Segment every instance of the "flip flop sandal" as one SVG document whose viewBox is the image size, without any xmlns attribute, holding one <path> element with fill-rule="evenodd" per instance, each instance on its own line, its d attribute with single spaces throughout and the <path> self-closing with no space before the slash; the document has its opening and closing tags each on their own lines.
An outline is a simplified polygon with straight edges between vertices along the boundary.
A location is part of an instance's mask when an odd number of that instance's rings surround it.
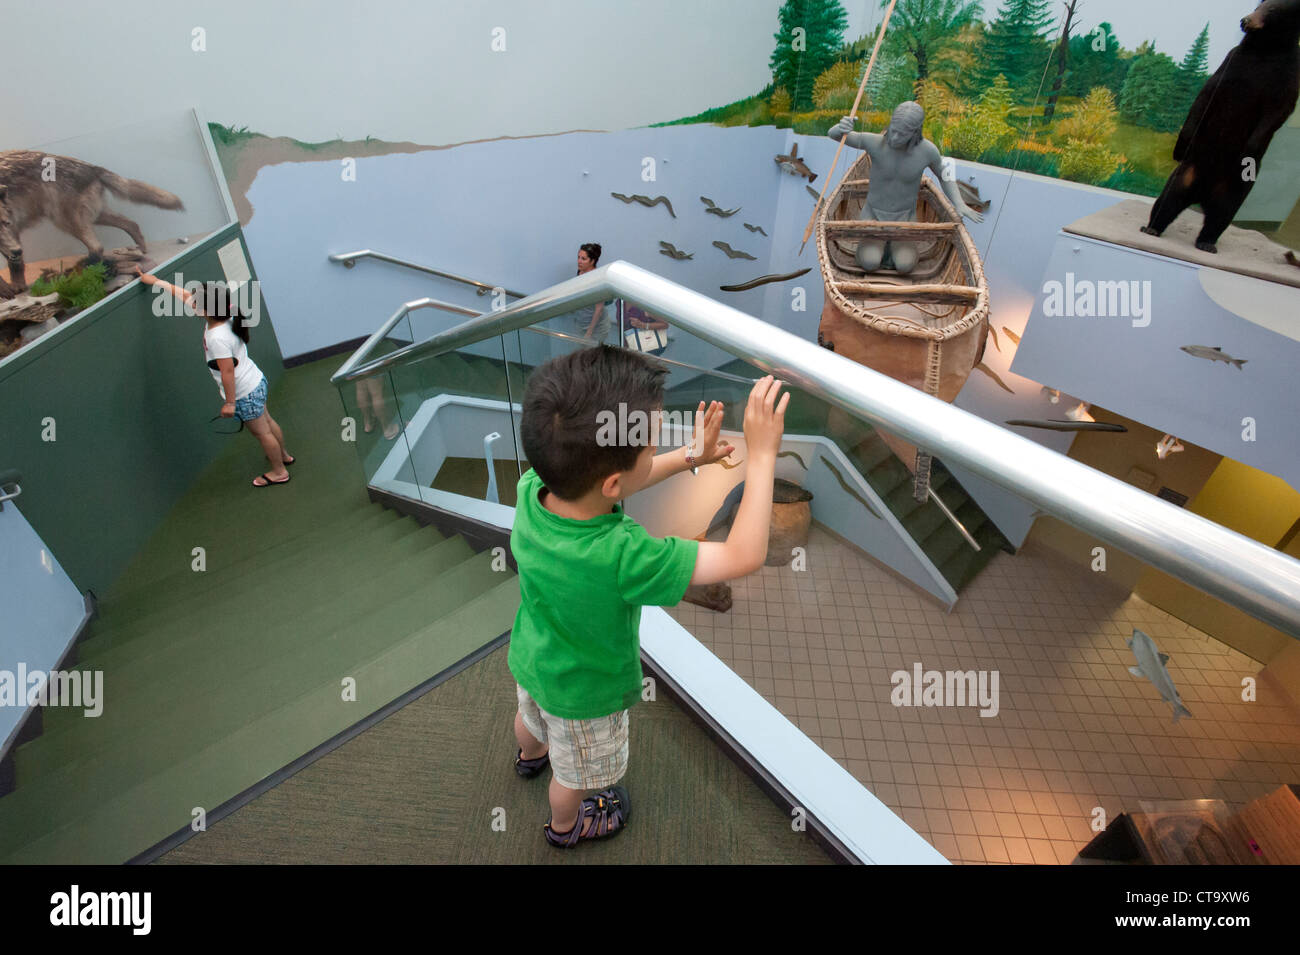
<svg viewBox="0 0 1300 955">
<path fill-rule="evenodd" d="M 521 747 L 518 751 L 515 767 L 519 776 L 526 778 L 533 778 L 540 774 L 549 764 L 549 752 L 535 759 L 528 760 L 522 759 L 522 750 Z"/>
<path fill-rule="evenodd" d="M 259 485 L 254 482 L 252 486 L 259 489 L 271 486 L 278 486 L 289 483 L 292 478 L 287 476 L 285 479 L 279 481 L 275 481 L 269 478 L 265 473 L 259 476 L 268 483 Z"/>
<path fill-rule="evenodd" d="M 282 462 L 287 467 L 291 466 L 297 463 L 298 459 L 294 456 L 289 460 Z"/>
<path fill-rule="evenodd" d="M 598 839 L 616 835 L 626 827 L 630 818 L 630 801 L 624 786 L 614 786 L 584 800 L 581 805 L 577 820 L 570 832 L 556 833 L 547 822 L 544 828 L 544 833 L 549 845 L 560 848 L 574 848 L 582 839 Z"/>
</svg>

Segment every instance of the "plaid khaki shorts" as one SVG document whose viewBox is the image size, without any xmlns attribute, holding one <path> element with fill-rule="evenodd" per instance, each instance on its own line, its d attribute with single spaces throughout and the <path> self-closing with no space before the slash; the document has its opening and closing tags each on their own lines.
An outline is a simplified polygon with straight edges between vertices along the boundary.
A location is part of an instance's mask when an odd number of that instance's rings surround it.
<svg viewBox="0 0 1300 955">
<path fill-rule="evenodd" d="M 576 790 L 595 790 L 607 788 L 620 781 L 626 772 L 628 757 L 628 711 L 624 710 L 604 717 L 582 720 L 565 719 L 543 711 L 527 691 L 517 684 L 519 711 L 525 726 L 536 739 L 549 745 L 550 764 L 557 781 L 566 788 Z"/>
</svg>

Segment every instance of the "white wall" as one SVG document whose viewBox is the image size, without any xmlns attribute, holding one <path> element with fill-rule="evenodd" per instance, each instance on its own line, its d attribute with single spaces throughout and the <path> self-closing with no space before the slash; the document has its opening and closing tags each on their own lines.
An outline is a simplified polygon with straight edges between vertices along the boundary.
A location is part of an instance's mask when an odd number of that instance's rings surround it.
<svg viewBox="0 0 1300 955">
<path fill-rule="evenodd" d="M 199 106 L 211 121 L 309 141 L 374 138 L 434 145 L 578 129 L 622 128 L 675 119 L 751 95 L 769 83 L 768 63 L 781 0 L 657 0 L 653 3 L 612 3 L 606 0 L 497 0 L 455 3 L 444 0 L 312 0 L 136 0 L 113 7 L 85 0 L 59 0 L 58 4 L 8 3 L 4 16 L 6 78 L 28 84 L 7 96 L 0 149 L 26 147 L 148 118 L 154 111 Z M 505 28 L 505 51 L 491 50 L 496 27 Z M 205 30 L 206 52 L 192 50 L 194 30 Z"/>
</svg>

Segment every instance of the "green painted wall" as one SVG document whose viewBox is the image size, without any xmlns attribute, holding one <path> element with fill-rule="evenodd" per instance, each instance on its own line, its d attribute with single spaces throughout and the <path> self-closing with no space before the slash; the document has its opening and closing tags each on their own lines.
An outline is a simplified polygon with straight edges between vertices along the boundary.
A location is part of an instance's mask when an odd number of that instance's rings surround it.
<svg viewBox="0 0 1300 955">
<path fill-rule="evenodd" d="M 153 314 L 153 292 L 133 282 L 60 329 L 15 353 L 0 369 L 0 469 L 17 468 L 23 476 L 19 508 L 79 588 L 103 594 L 189 486 L 230 441 L 250 438 L 214 434 L 206 422 L 220 411 L 221 398 L 202 355 L 203 320 L 196 317 L 158 317 Z M 239 225 L 232 223 L 157 272 L 170 282 L 180 272 L 184 282 L 224 280 L 216 249 L 238 237 L 256 277 Z M 259 324 L 251 329 L 250 352 L 273 388 L 283 372 L 282 356 L 263 298 Z M 55 441 L 43 440 L 44 419 L 54 418 Z"/>
</svg>

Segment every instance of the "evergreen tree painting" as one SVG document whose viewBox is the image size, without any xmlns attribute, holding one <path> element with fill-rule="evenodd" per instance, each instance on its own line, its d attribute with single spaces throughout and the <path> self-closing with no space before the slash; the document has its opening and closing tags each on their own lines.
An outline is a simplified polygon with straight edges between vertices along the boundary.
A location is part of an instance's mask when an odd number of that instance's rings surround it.
<svg viewBox="0 0 1300 955">
<path fill-rule="evenodd" d="M 776 45 L 769 62 L 774 78 L 774 85 L 790 91 L 795 109 L 807 109 L 813 106 L 813 87 L 816 80 L 838 58 L 847 24 L 847 15 L 839 0 L 786 0 L 778 14 L 779 26 L 775 35 Z"/>
<path fill-rule="evenodd" d="M 982 0 L 899 0 L 889 27 L 886 45 L 892 51 L 904 51 L 914 60 L 916 78 L 922 80 L 930 76 L 935 60 L 945 46 L 955 42 L 961 30 L 981 19 L 984 13 Z M 881 6 L 886 8 L 891 0 L 882 0 Z"/>
<path fill-rule="evenodd" d="M 1164 132 L 1177 132 L 1181 127 L 1186 111 L 1180 96 L 1182 77 L 1179 67 L 1169 56 L 1154 51 L 1150 44 L 1145 44 L 1134 61 L 1127 75 L 1119 101 L 1120 115 L 1127 122 Z"/>
<path fill-rule="evenodd" d="M 1179 90 L 1182 113 L 1188 111 L 1208 76 L 1209 23 L 1207 23 L 1190 48 L 1179 66 Z"/>
<path fill-rule="evenodd" d="M 1089 33 L 1072 37 L 1069 44 L 1069 67 L 1063 87 L 1063 95 L 1084 98 L 1096 87 L 1104 87 L 1110 90 L 1118 101 L 1131 61 L 1122 57 L 1122 48 L 1110 22 L 1103 22 Z"/>
<path fill-rule="evenodd" d="M 980 66 L 976 73 L 976 82 L 979 89 L 987 88 L 998 74 L 1005 76 L 1016 97 L 1023 102 L 1032 100 L 1039 90 L 1051 51 L 1053 19 L 1051 0 L 1005 0 L 998 16 L 986 32 L 979 58 Z"/>
</svg>

